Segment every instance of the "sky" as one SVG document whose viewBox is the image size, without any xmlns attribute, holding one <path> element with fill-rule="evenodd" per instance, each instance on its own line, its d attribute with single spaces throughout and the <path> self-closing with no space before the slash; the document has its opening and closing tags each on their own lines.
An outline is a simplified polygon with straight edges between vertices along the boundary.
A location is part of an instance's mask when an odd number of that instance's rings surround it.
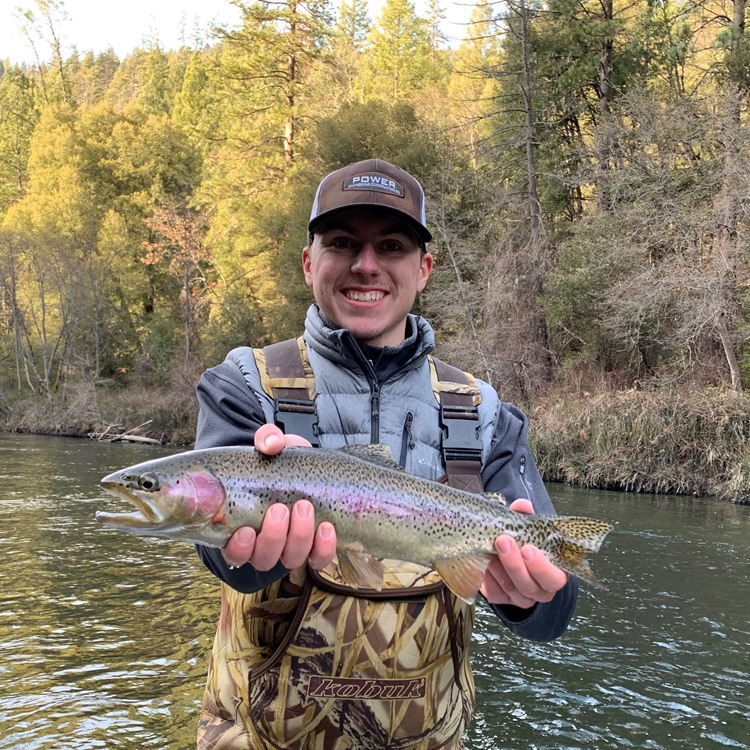
<svg viewBox="0 0 750 750">
<path fill-rule="evenodd" d="M 158 40 L 163 50 L 176 49 L 185 44 L 192 47 L 198 39 L 208 39 L 208 30 L 213 22 L 230 26 L 239 24 L 240 14 L 236 7 L 226 0 L 58 0 L 66 16 L 57 29 L 63 45 L 63 56 L 70 54 L 75 47 L 79 52 L 102 52 L 111 46 L 121 60 L 134 49 L 151 40 Z M 34 63 L 33 48 L 20 30 L 18 18 L 19 10 L 32 10 L 38 15 L 36 3 L 32 0 L 0 0 L 0 60 L 7 59 L 14 63 Z M 470 0 L 458 2 L 443 0 L 447 15 L 444 33 L 459 40 L 462 35 L 461 24 L 467 20 L 471 11 Z M 375 19 L 383 0 L 370 0 L 370 16 Z M 43 42 L 37 46 L 42 59 L 49 59 L 49 48 Z M 423 6 L 423 0 L 417 0 L 416 6 L 418 10 Z"/>
</svg>

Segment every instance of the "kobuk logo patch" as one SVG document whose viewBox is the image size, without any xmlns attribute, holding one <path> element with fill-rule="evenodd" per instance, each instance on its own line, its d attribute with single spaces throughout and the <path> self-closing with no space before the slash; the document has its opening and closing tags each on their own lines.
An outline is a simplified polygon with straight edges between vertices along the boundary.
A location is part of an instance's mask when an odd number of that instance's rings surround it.
<svg viewBox="0 0 750 750">
<path fill-rule="evenodd" d="M 390 194 L 404 198 L 404 189 L 399 183 L 392 179 L 383 175 L 376 173 L 368 173 L 348 178 L 344 183 L 343 190 L 373 190 Z"/>
<path fill-rule="evenodd" d="M 313 697 L 342 700 L 405 700 L 425 697 L 425 678 L 405 679 L 372 679 L 327 677 L 312 675 L 309 681 L 308 695 Z"/>
</svg>

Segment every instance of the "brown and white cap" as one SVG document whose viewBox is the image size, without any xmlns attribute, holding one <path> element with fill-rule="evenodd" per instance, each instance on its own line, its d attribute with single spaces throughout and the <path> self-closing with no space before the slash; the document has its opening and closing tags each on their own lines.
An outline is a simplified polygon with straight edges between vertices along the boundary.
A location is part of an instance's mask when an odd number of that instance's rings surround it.
<svg viewBox="0 0 750 750">
<path fill-rule="evenodd" d="M 328 174 L 320 183 L 313 204 L 308 229 L 311 232 L 326 219 L 342 210 L 361 209 L 378 209 L 404 219 L 414 230 L 423 242 L 430 242 L 433 238 L 426 226 L 425 203 L 424 192 L 419 182 L 405 170 L 379 159 L 370 159 L 351 164 Z"/>
</svg>

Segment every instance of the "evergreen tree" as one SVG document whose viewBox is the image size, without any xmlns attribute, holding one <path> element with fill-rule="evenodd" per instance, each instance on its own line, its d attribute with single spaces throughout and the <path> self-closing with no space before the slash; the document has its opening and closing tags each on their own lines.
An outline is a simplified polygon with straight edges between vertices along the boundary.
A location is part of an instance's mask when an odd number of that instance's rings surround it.
<svg viewBox="0 0 750 750">
<path fill-rule="evenodd" d="M 278 219 L 289 196 L 289 182 L 297 168 L 309 124 L 321 114 L 317 89 L 309 85 L 319 60 L 323 57 L 332 26 L 328 0 L 318 0 L 304 5 L 293 0 L 276 3 L 265 1 L 243 5 L 243 27 L 238 32 L 223 32 L 220 58 L 211 73 L 211 86 L 223 104 L 216 121 L 215 147 L 207 160 L 208 172 L 200 193 L 201 205 L 212 206 L 213 214 L 208 239 L 219 278 L 218 299 L 244 300 L 249 310 L 256 307 L 258 301 L 281 301 L 277 256 L 287 228 Z M 212 323 L 223 315 L 220 303 L 212 312 Z M 261 308 L 265 314 L 274 308 L 271 303 Z M 244 320 L 243 315 L 235 312 L 233 320 Z"/>
<path fill-rule="evenodd" d="M 17 66 L 5 68 L 0 79 L 0 216 L 12 203 L 23 197 L 27 184 L 27 166 L 31 138 L 39 118 L 38 95 L 34 81 Z"/>
<path fill-rule="evenodd" d="M 366 59 L 368 82 L 367 91 L 388 101 L 406 101 L 418 90 L 424 87 L 428 82 L 440 79 L 445 71 L 432 64 L 433 52 L 430 42 L 429 26 L 425 20 L 417 16 L 413 2 L 409 0 L 386 0 L 369 38 L 369 47 Z"/>
<path fill-rule="evenodd" d="M 331 42 L 331 65 L 319 70 L 323 78 L 330 78 L 333 85 L 331 94 L 337 103 L 361 101 L 364 96 L 362 69 L 362 59 L 371 25 L 369 20 L 367 0 L 343 0 L 340 7 L 337 24 Z M 316 90 L 323 90 L 324 86 L 316 86 Z"/>
</svg>

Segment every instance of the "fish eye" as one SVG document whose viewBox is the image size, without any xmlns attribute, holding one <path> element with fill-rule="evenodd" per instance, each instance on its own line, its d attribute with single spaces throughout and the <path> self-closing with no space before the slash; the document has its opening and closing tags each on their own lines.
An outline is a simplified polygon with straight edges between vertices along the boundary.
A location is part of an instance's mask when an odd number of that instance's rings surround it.
<svg viewBox="0 0 750 750">
<path fill-rule="evenodd" d="M 159 489 L 159 479 L 154 473 L 145 473 L 139 477 L 138 482 L 140 489 L 147 491 L 155 491 Z"/>
</svg>

